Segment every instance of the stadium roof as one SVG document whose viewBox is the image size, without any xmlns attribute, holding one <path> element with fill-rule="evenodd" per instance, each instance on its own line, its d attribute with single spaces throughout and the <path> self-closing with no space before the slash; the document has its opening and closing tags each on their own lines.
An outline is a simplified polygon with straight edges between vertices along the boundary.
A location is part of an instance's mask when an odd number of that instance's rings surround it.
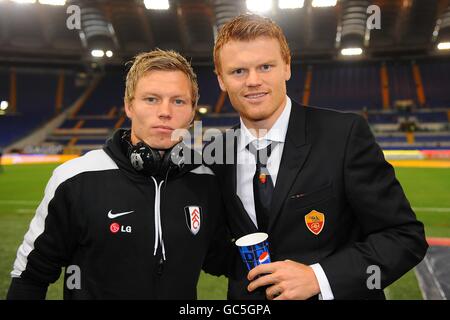
<svg viewBox="0 0 450 320">
<path fill-rule="evenodd" d="M 138 52 L 158 47 L 177 50 L 199 62 L 211 62 L 215 30 L 229 17 L 247 11 L 246 0 L 168 0 L 169 10 L 147 9 L 143 0 L 69 0 L 62 6 L 45 5 L 39 1 L 33 4 L 21 4 L 11 0 L 0 0 L 0 61 L 7 62 L 52 60 L 78 63 L 92 60 L 91 52 L 95 44 L 106 46 L 115 53 L 107 62 L 120 65 Z M 440 34 L 445 35 L 445 30 L 450 29 L 450 0 L 338 0 L 334 7 L 312 7 L 313 0 L 298 1 L 303 7 L 294 9 L 279 9 L 278 0 L 272 0 L 272 8 L 264 14 L 279 23 L 285 31 L 295 59 L 337 59 L 342 45 L 339 41 L 347 28 L 361 29 L 363 33 L 363 49 L 366 57 L 375 58 L 407 54 L 421 56 L 438 54 L 436 48 Z M 356 19 L 367 4 L 379 6 L 381 16 L 380 29 L 369 30 Z M 71 14 L 66 11 L 71 4 L 81 7 L 82 28 L 70 30 L 66 25 Z"/>
</svg>

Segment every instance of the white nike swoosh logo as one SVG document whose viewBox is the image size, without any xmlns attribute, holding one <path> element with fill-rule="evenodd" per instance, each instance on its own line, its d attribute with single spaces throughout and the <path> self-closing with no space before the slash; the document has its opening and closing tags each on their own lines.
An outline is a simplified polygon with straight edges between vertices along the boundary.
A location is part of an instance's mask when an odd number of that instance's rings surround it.
<svg viewBox="0 0 450 320">
<path fill-rule="evenodd" d="M 108 213 L 108 218 L 112 219 L 125 215 L 129 214 L 135 212 L 133 211 L 124 212 L 113 214 L 111 209 Z"/>
</svg>

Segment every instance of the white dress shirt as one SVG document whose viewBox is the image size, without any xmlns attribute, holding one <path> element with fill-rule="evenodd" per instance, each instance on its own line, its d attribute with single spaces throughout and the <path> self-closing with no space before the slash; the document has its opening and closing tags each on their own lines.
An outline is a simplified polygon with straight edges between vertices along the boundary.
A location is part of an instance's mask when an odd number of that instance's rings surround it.
<svg viewBox="0 0 450 320">
<path fill-rule="evenodd" d="M 253 179 L 256 169 L 256 161 L 254 155 L 245 147 L 251 142 L 258 150 L 264 148 L 272 142 L 276 142 L 269 159 L 268 157 L 267 168 L 272 179 L 275 188 L 276 185 L 278 173 L 285 142 L 286 136 L 292 105 L 290 98 L 286 97 L 286 104 L 283 111 L 270 130 L 264 134 L 261 138 L 257 138 L 245 125 L 241 117 L 240 122 L 240 134 L 238 135 L 237 150 L 237 175 L 236 179 L 237 185 L 237 194 L 251 220 L 257 226 L 256 214 L 254 202 L 253 187 Z M 319 284 L 320 290 L 319 298 L 325 300 L 330 300 L 334 299 L 329 282 L 320 264 L 316 263 L 311 266 L 315 274 Z"/>
</svg>

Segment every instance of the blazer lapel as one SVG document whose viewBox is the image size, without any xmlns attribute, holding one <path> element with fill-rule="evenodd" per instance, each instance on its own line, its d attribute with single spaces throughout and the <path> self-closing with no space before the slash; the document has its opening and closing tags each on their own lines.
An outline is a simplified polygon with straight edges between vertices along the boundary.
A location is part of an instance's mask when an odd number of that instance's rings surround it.
<svg viewBox="0 0 450 320">
<path fill-rule="evenodd" d="M 304 109 L 305 107 L 293 102 L 285 143 L 276 183 L 271 205 L 269 225 L 268 227 L 269 231 L 274 224 L 281 211 L 282 206 L 286 199 L 292 186 L 301 170 L 310 150 L 310 144 L 306 144 L 306 113 Z"/>
</svg>

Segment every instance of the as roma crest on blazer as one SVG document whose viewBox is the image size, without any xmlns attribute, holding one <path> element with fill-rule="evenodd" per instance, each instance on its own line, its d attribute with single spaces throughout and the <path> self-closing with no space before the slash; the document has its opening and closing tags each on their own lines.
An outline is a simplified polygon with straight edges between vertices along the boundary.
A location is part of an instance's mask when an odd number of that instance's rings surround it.
<svg viewBox="0 0 450 320">
<path fill-rule="evenodd" d="M 318 235 L 323 229 L 325 221 L 325 217 L 324 214 L 315 210 L 311 210 L 306 216 L 305 214 L 305 222 L 307 227 L 314 235 Z"/>
<path fill-rule="evenodd" d="M 196 235 L 200 229 L 201 225 L 202 216 L 201 209 L 199 206 L 186 206 L 184 209 L 185 213 L 186 221 L 188 229 L 190 230 L 193 235 Z"/>
</svg>

